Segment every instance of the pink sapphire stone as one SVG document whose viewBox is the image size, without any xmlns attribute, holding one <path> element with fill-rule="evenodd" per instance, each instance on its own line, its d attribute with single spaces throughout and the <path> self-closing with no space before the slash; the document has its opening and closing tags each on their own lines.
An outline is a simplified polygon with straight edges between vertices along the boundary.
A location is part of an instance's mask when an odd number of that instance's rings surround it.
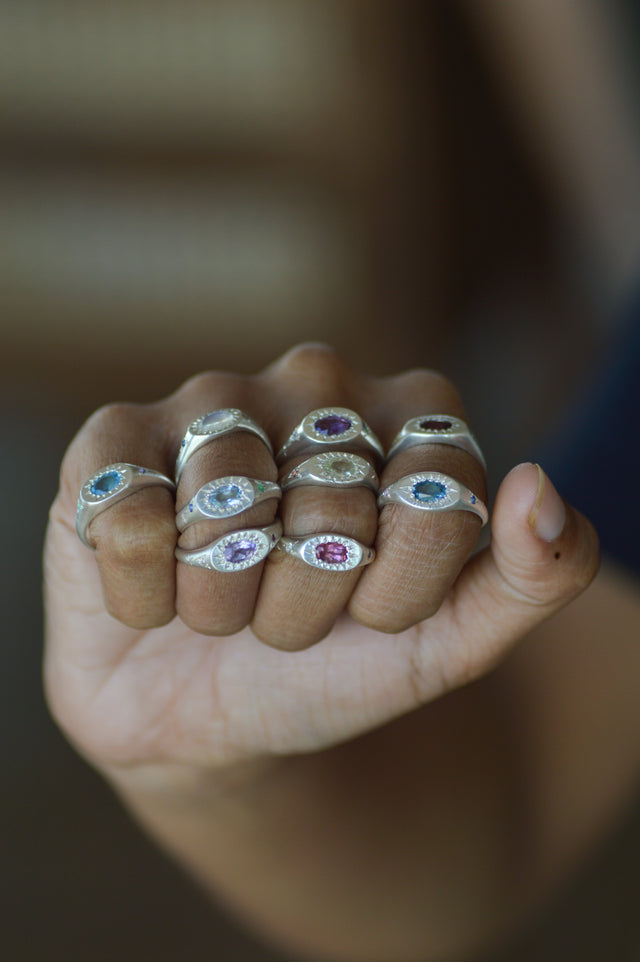
<svg viewBox="0 0 640 962">
<path fill-rule="evenodd" d="M 319 419 L 314 423 L 314 427 L 317 432 L 326 436 L 331 437 L 345 433 L 351 427 L 352 423 L 349 419 L 335 415 L 331 415 Z"/>
<path fill-rule="evenodd" d="M 317 560 L 326 564 L 341 564 L 346 562 L 348 557 L 348 550 L 346 546 L 338 542 L 326 542 L 316 546 L 315 551 Z"/>
<path fill-rule="evenodd" d="M 420 422 L 420 428 L 424 430 L 431 431 L 446 430 L 452 428 L 452 424 L 449 420 L 428 419 Z"/>
</svg>

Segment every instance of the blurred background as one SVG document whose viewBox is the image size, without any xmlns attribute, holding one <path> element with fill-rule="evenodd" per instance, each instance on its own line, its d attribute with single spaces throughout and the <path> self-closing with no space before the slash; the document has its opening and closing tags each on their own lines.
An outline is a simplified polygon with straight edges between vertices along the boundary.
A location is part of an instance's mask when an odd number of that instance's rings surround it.
<svg viewBox="0 0 640 962">
<path fill-rule="evenodd" d="M 416 365 L 440 368 L 457 382 L 491 465 L 493 489 L 506 469 L 535 450 L 598 364 L 637 280 L 640 266 L 640 153 L 638 113 L 640 9 L 628 0 L 129 0 L 6 0 L 0 7 L 0 387 L 6 452 L 0 477 L 3 511 L 2 605 L 7 629 L 0 651 L 3 684 L 0 941 L 6 962 L 179 962 L 266 962 L 283 957 L 261 946 L 218 911 L 138 833 L 98 778 L 73 754 L 48 718 L 40 690 L 40 554 L 43 531 L 63 450 L 85 417 L 100 404 L 116 400 L 149 401 L 173 391 L 185 377 L 210 366 L 253 372 L 299 340 L 320 339 L 338 347 L 355 365 L 383 374 Z M 496 962 L 611 959 L 624 962 L 640 958 L 640 925 L 634 900 L 640 851 L 640 818 L 631 816 L 617 837 L 539 926 Z"/>
</svg>

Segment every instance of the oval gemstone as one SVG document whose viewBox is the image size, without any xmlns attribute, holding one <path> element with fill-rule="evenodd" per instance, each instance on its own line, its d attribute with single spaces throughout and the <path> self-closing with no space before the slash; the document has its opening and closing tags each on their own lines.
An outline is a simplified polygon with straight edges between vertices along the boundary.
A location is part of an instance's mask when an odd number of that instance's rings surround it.
<svg viewBox="0 0 640 962">
<path fill-rule="evenodd" d="M 348 555 L 348 551 L 347 547 L 339 542 L 330 542 L 316 545 L 315 552 L 317 560 L 326 564 L 341 564 L 347 561 Z"/>
<path fill-rule="evenodd" d="M 120 484 L 122 480 L 122 475 L 117 471 L 113 470 L 105 473 L 95 480 L 92 484 L 90 488 L 91 493 L 96 496 L 104 496 L 113 492 Z"/>
<path fill-rule="evenodd" d="M 433 419 L 426 419 L 420 423 L 420 428 L 427 431 L 437 431 L 450 429 L 453 423 L 447 420 Z"/>
<path fill-rule="evenodd" d="M 249 560 L 256 550 L 256 542 L 246 539 L 233 542 L 225 547 L 223 552 L 225 561 L 232 564 L 237 564 Z"/>
<path fill-rule="evenodd" d="M 352 477 L 354 473 L 354 465 L 349 461 L 345 459 L 338 459 L 330 463 L 330 469 L 332 473 L 341 477 L 348 478 Z"/>
<path fill-rule="evenodd" d="M 421 502 L 433 502 L 442 499 L 446 494 L 446 486 L 441 482 L 430 480 L 424 480 L 413 485 L 413 494 L 416 499 Z"/>
<path fill-rule="evenodd" d="M 223 507 L 229 507 L 242 502 L 242 492 L 238 485 L 232 483 L 228 483 L 217 488 L 209 496 L 208 501 L 212 508 Z"/>
<path fill-rule="evenodd" d="M 314 424 L 315 430 L 320 434 L 331 437 L 345 433 L 351 427 L 352 423 L 348 418 L 335 415 L 331 415 L 318 419 Z"/>
<path fill-rule="evenodd" d="M 205 416 L 202 421 L 202 426 L 205 430 L 214 429 L 219 429 L 233 423 L 234 418 L 227 410 L 216 410 Z"/>
</svg>

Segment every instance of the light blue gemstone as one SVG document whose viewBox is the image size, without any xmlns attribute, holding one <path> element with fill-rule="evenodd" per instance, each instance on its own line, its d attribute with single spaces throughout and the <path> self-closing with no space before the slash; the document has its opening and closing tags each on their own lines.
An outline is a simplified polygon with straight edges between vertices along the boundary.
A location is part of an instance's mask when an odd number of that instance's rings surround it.
<svg viewBox="0 0 640 962">
<path fill-rule="evenodd" d="M 230 483 L 221 486 L 214 490 L 209 496 L 207 500 L 210 506 L 214 509 L 222 507 L 224 508 L 237 507 L 242 503 L 242 492 L 238 485 Z"/>
<path fill-rule="evenodd" d="M 118 471 L 113 470 L 105 473 L 100 476 L 91 484 L 90 489 L 91 493 L 97 497 L 105 496 L 111 493 L 121 484 L 123 477 Z"/>
<path fill-rule="evenodd" d="M 412 489 L 415 499 L 420 502 L 425 503 L 432 503 L 440 500 L 445 497 L 447 492 L 446 485 L 440 482 L 428 480 L 415 483 Z"/>
</svg>

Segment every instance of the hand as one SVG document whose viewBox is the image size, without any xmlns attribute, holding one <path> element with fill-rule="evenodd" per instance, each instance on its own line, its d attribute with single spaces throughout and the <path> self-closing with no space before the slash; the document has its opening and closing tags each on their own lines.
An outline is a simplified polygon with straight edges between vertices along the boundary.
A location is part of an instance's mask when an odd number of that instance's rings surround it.
<svg viewBox="0 0 640 962">
<path fill-rule="evenodd" d="M 279 472 L 263 441 L 247 432 L 228 434 L 202 447 L 187 462 L 175 497 L 162 487 L 148 487 L 99 514 L 88 529 L 96 554 L 80 543 L 74 528 L 75 505 L 82 481 L 104 465 L 124 460 L 172 475 L 181 439 L 190 420 L 214 408 L 239 407 L 263 426 L 277 450 L 306 413 L 324 405 L 342 405 L 360 412 L 387 448 L 405 420 L 429 412 L 466 417 L 457 392 L 443 376 L 421 369 L 383 380 L 354 373 L 329 349 L 306 345 L 293 350 L 254 378 L 212 372 L 193 378 L 167 399 L 149 406 L 118 405 L 99 410 L 81 430 L 64 458 L 59 492 L 52 509 L 45 556 L 47 614 L 46 687 L 53 714 L 82 751 L 101 767 L 179 765 L 220 770 L 238 763 L 325 748 L 365 732 L 485 673 L 524 633 L 577 595 L 591 581 L 597 566 L 597 540 L 588 522 L 562 502 L 536 465 L 520 465 L 503 481 L 493 510 L 493 545 L 468 560 L 480 533 L 480 520 L 468 511 L 424 512 L 393 503 L 378 513 L 374 494 L 365 488 L 298 487 L 284 494 L 279 510 L 286 535 L 336 531 L 375 547 L 378 556 L 370 566 L 340 573 L 319 571 L 278 550 L 258 566 L 234 574 L 200 570 L 175 561 L 175 514 L 206 480 L 236 473 L 274 482 Z M 486 501 L 484 468 L 469 453 L 448 445 L 423 445 L 403 450 L 382 469 L 382 485 L 418 470 L 438 470 L 459 480 Z M 179 539 L 184 547 L 202 545 L 233 529 L 270 524 L 279 505 L 270 499 L 235 518 L 194 523 Z"/>
</svg>

